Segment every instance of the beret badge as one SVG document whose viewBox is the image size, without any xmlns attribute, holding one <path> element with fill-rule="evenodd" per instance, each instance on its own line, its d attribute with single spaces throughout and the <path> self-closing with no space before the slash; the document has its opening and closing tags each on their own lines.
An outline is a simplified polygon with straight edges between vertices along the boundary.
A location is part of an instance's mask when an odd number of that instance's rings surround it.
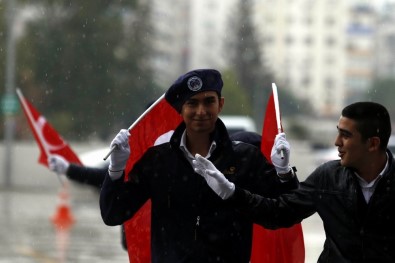
<svg viewBox="0 0 395 263">
<path fill-rule="evenodd" d="M 192 91 L 197 91 L 201 89 L 203 84 L 203 83 L 201 79 L 202 78 L 196 77 L 198 76 L 193 76 L 188 79 L 187 84 L 188 88 Z"/>
</svg>

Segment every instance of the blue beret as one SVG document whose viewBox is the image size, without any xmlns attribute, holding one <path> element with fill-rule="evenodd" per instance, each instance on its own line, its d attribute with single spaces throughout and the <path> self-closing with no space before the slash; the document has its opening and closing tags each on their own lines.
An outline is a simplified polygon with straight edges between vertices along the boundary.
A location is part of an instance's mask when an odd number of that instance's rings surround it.
<svg viewBox="0 0 395 263">
<path fill-rule="evenodd" d="M 177 112 L 181 112 L 182 105 L 191 97 L 198 93 L 206 91 L 214 91 L 221 95 L 221 91 L 223 86 L 223 82 L 220 74 L 217 70 L 211 69 L 197 69 L 189 72 L 179 77 L 170 87 L 165 94 L 165 98 L 173 108 L 177 109 Z"/>
</svg>

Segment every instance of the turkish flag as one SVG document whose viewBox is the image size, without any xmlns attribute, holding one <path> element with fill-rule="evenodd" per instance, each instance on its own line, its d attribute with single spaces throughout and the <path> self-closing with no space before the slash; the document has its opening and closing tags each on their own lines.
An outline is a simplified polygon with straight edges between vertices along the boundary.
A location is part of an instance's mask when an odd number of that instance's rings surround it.
<svg viewBox="0 0 395 263">
<path fill-rule="evenodd" d="M 39 163 L 43 165 L 48 167 L 47 158 L 48 160 L 48 155 L 55 154 L 59 155 L 63 157 L 68 161 L 72 163 L 78 164 L 82 164 L 78 157 L 66 142 L 52 126 L 46 121 L 45 117 L 40 114 L 24 97 L 19 89 L 17 89 L 17 94 L 23 109 L 24 113 L 27 118 L 30 127 L 40 150 Z"/>
<path fill-rule="evenodd" d="M 179 113 L 171 107 L 166 100 L 162 98 L 159 102 L 154 105 L 150 109 L 130 131 L 129 142 L 131 153 L 125 169 L 126 176 L 134 165 L 142 156 L 148 148 L 154 145 L 169 141 L 171 135 L 175 128 L 181 123 L 182 119 Z M 130 262 L 137 263 L 151 263 L 150 233 L 151 223 L 151 202 L 149 199 L 133 217 L 124 224 L 129 257 Z"/>
<path fill-rule="evenodd" d="M 276 230 L 270 230 L 266 229 L 254 223 L 253 230 L 253 241 L 251 259 L 251 263 L 305 263 L 305 253 L 303 233 L 301 224 L 300 223 L 288 228 L 284 228 Z M 270 163 L 271 157 L 271 150 L 274 143 L 274 139 L 278 132 L 274 100 L 273 94 L 271 94 L 270 98 L 269 98 L 263 123 L 264 123 L 262 133 L 261 151 Z"/>
</svg>

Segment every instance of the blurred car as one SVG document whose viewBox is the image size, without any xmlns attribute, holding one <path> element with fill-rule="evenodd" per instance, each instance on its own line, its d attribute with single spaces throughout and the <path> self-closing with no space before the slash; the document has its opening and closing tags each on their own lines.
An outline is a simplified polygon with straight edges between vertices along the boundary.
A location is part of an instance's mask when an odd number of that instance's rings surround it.
<svg viewBox="0 0 395 263">
<path fill-rule="evenodd" d="M 227 128 L 229 134 L 232 134 L 236 132 L 243 131 L 247 131 L 256 132 L 256 127 L 255 123 L 252 118 L 248 117 L 248 116 L 228 115 L 221 115 L 223 116 L 219 116 L 219 117 L 224 123 Z"/>
<path fill-rule="evenodd" d="M 81 154 L 79 157 L 84 166 L 100 168 L 107 168 L 109 165 L 109 157 L 105 160 L 102 159 L 107 155 L 109 151 L 108 147 L 104 148 L 102 148 L 86 152 Z"/>
<path fill-rule="evenodd" d="M 314 152 L 315 157 L 315 161 L 316 165 L 319 165 L 328 161 L 333 160 L 340 159 L 339 155 L 338 157 L 338 152 L 337 147 L 334 146 L 333 148 L 330 148 L 318 150 Z M 389 140 L 387 148 L 395 155 L 395 135 L 391 135 Z"/>
<path fill-rule="evenodd" d="M 220 116 L 220 118 L 224 123 L 228 130 L 229 134 L 232 134 L 236 132 L 243 131 L 247 131 L 256 132 L 256 127 L 254 122 L 251 118 L 246 116 L 228 115 Z M 105 147 L 107 148 L 102 148 L 90 151 L 84 153 L 79 156 L 81 161 L 85 166 L 92 167 L 103 168 L 107 168 L 109 164 L 109 157 L 104 161 L 103 159 L 109 151 L 109 148 Z"/>
</svg>

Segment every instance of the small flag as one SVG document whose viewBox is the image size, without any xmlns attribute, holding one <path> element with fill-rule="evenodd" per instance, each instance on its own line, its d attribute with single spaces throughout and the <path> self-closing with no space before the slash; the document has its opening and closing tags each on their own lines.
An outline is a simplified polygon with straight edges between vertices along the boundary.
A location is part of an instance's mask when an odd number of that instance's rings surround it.
<svg viewBox="0 0 395 263">
<path fill-rule="evenodd" d="M 266 229 L 254 223 L 253 230 L 253 241 L 251 259 L 251 263 L 304 263 L 305 259 L 305 252 L 302 228 L 300 223 L 288 228 L 284 228 L 276 230 L 270 230 Z M 276 113 L 274 96 L 272 92 L 269 98 L 264 119 L 262 135 L 261 151 L 270 163 L 271 157 L 271 150 L 273 146 L 275 137 L 280 130 L 282 130 L 281 123 L 277 123 Z"/>
<path fill-rule="evenodd" d="M 82 164 L 78 157 L 71 148 L 66 142 L 58 133 L 36 109 L 26 100 L 19 89 L 17 89 L 17 94 L 30 127 L 40 150 L 40 155 L 38 160 L 40 164 L 48 167 L 47 159 L 50 154 L 55 154 L 59 155 L 63 157 L 68 161 L 77 164 Z"/>
</svg>

